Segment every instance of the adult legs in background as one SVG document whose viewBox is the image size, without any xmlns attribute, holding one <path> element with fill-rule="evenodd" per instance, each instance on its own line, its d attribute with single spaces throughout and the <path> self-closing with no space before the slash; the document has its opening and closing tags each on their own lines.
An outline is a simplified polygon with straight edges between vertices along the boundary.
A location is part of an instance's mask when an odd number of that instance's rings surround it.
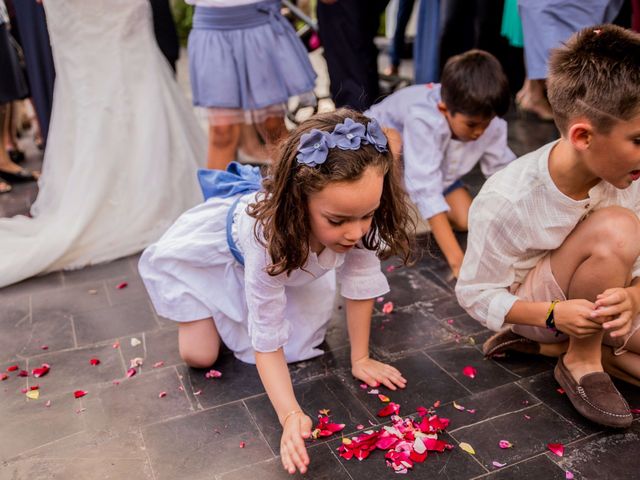
<svg viewBox="0 0 640 480">
<path fill-rule="evenodd" d="M 400 62 L 405 46 L 405 35 L 407 26 L 414 8 L 415 0 L 399 0 L 397 13 L 395 30 L 390 47 L 390 58 L 391 66 L 384 72 L 388 75 L 397 75 Z"/>
<path fill-rule="evenodd" d="M 364 111 L 377 100 L 379 93 L 377 60 L 378 50 L 373 41 L 379 26 L 379 19 L 389 0 L 350 0 L 331 3 L 318 2 L 317 11 L 320 37 L 323 45 L 329 73 L 331 94 L 336 107 L 350 107 L 359 111 Z"/>
</svg>

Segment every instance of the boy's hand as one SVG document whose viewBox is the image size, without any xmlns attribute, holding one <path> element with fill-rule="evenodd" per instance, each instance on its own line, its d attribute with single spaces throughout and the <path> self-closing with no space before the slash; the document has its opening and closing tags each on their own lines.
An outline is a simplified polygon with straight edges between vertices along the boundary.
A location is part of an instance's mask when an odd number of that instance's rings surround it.
<svg viewBox="0 0 640 480">
<path fill-rule="evenodd" d="M 352 375 L 372 387 L 376 387 L 382 384 L 391 390 L 396 390 L 398 387 L 405 388 L 406 384 L 406 380 L 396 368 L 386 364 L 379 362 L 368 357 L 364 357 L 352 363 Z"/>
<path fill-rule="evenodd" d="M 630 288 L 611 288 L 598 295 L 595 304 L 595 310 L 591 313 L 591 317 L 598 321 L 602 322 L 602 328 L 610 332 L 611 337 L 618 337 L 626 335 L 631 330 L 633 318 L 638 314 L 640 309 L 638 304 L 638 300 Z"/>
<path fill-rule="evenodd" d="M 581 338 L 585 338 L 600 332 L 602 329 L 601 321 L 592 316 L 595 310 L 595 304 L 589 301 L 582 299 L 573 299 L 559 302 L 555 307 L 554 312 L 554 319 L 557 329 L 570 336 Z"/>
<path fill-rule="evenodd" d="M 284 422 L 280 448 L 281 458 L 282 464 L 289 474 L 295 474 L 297 468 L 302 474 L 306 473 L 309 462 L 309 457 L 307 453 L 304 440 L 311 437 L 312 420 L 308 416 L 301 412 L 288 416 Z"/>
</svg>

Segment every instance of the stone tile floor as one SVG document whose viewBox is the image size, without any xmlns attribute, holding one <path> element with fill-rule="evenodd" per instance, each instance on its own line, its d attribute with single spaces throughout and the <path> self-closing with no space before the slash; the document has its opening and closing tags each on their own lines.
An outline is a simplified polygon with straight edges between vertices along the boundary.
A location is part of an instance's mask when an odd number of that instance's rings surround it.
<svg viewBox="0 0 640 480">
<path fill-rule="evenodd" d="M 279 426 L 254 367 L 237 361 L 227 351 L 214 367 L 223 373 L 222 379 L 205 379 L 203 370 L 187 368 L 178 357 L 176 325 L 154 313 L 136 269 L 137 255 L 78 271 L 52 273 L 0 290 L 0 373 L 13 364 L 29 372 L 44 363 L 52 365 L 49 374 L 40 378 L 18 376 L 14 371 L 0 385 L 0 479 L 202 479 L 289 478 L 279 465 Z M 384 299 L 395 303 L 394 313 L 385 316 L 377 303 L 371 338 L 373 355 L 398 367 L 409 381 L 406 391 L 387 393 L 405 415 L 440 401 L 438 415 L 452 419 L 445 439 L 456 446 L 452 451 L 431 455 L 407 474 L 414 478 L 564 479 L 566 470 L 583 479 L 615 478 L 619 480 L 639 478 L 640 420 L 625 432 L 605 431 L 576 415 L 552 377 L 553 360 L 512 356 L 499 361 L 484 360 L 479 347 L 489 334 L 456 304 L 453 285 L 441 256 L 424 248 L 424 257 L 416 265 L 387 272 L 393 290 Z M 304 409 L 311 415 L 330 408 L 334 420 L 346 424 L 344 436 L 357 432 L 356 425 L 383 422 L 376 414 L 381 405 L 375 396 L 368 395 L 351 376 L 344 312 L 338 303 L 324 346 L 326 353 L 320 358 L 290 366 L 296 393 Z M 379 451 L 363 462 L 342 460 L 337 454 L 339 435 L 308 443 L 312 461 L 307 479 L 395 478 Z M 519 155 L 555 138 L 552 125 L 511 117 L 509 143 Z M 1 213 L 24 211 L 34 196 L 36 187 L 25 185 L 13 199 L 0 204 Z M 640 390 L 622 383 L 618 385 L 634 408 L 640 408 Z M 131 360 L 139 356 L 144 362 L 134 377 L 125 376 Z M 562 443 L 567 447 L 562 458 L 547 451 L 546 443 Z M 21 390 L 39 384 L 40 399 L 30 401 Z M 474 380 L 462 375 L 462 368 L 472 364 L 478 372 Z M 475 192 L 482 183 L 476 171 L 467 179 Z M 462 441 L 471 444 L 477 453 L 473 456 L 456 447 Z M 504 450 L 497 447 L 499 439 L 508 439 L 515 447 Z M 88 395 L 75 400 L 74 390 L 86 390 Z M 477 412 L 458 411 L 453 401 Z M 502 469 L 494 467 L 492 461 L 507 463 Z M 99 358 L 100 364 L 92 367 L 90 358 Z"/>
</svg>

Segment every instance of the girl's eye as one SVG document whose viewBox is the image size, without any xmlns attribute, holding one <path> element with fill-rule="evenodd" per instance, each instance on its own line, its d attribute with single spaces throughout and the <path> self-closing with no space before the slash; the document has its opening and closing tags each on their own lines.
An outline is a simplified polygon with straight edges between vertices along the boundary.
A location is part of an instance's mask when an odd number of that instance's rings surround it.
<svg viewBox="0 0 640 480">
<path fill-rule="evenodd" d="M 328 222 L 332 225 L 337 226 L 342 225 L 343 221 L 337 221 L 330 219 L 328 219 Z"/>
</svg>

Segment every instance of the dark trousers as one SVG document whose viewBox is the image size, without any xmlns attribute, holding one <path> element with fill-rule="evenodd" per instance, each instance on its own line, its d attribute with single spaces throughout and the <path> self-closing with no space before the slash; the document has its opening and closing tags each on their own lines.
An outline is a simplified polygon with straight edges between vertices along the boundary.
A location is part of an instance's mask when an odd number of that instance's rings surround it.
<svg viewBox="0 0 640 480">
<path fill-rule="evenodd" d="M 179 56 L 179 45 L 177 32 L 168 0 L 149 0 L 152 8 L 154 29 L 156 40 L 160 49 L 174 71 L 176 62 Z"/>
<path fill-rule="evenodd" d="M 331 5 L 318 1 L 317 14 L 319 25 L 319 32 L 329 73 L 331 94 L 336 107 L 349 107 L 359 111 L 365 110 L 375 102 L 379 95 L 378 72 L 377 60 L 378 50 L 373 41 L 379 26 L 380 17 L 389 0 L 339 0 Z"/>
<path fill-rule="evenodd" d="M 42 138 L 45 143 L 48 134 L 53 98 L 55 71 L 43 6 L 34 0 L 19 0 L 13 2 L 17 22 L 19 27 L 27 74 L 31 91 L 31 95 L 40 127 Z"/>
<path fill-rule="evenodd" d="M 405 47 L 405 32 L 414 7 L 415 0 L 399 0 L 398 9 L 396 20 L 396 25 L 390 49 L 390 58 L 393 66 L 399 66 Z"/>
</svg>

